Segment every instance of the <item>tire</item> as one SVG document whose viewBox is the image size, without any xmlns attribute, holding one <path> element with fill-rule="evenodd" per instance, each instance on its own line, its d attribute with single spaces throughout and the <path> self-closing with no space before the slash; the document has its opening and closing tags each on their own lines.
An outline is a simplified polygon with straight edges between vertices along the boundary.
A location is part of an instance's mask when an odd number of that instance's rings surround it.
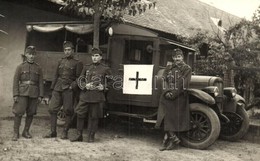
<svg viewBox="0 0 260 161">
<path fill-rule="evenodd" d="M 218 138 L 220 133 L 220 122 L 218 117 L 214 110 L 213 110 L 209 107 L 203 104 L 197 103 L 192 103 L 191 105 L 190 103 L 191 121 L 191 128 L 189 131 L 181 133 L 180 137 L 181 141 L 181 144 L 185 146 L 186 147 L 196 149 L 205 149 L 212 145 Z"/>
<path fill-rule="evenodd" d="M 66 115 L 63 109 L 63 106 L 57 114 L 57 125 L 60 126 L 64 126 L 65 124 L 65 119 Z"/>
<path fill-rule="evenodd" d="M 228 123 L 222 123 L 221 128 L 220 138 L 224 140 L 232 141 L 236 141 L 240 139 L 247 133 L 249 126 L 249 117 L 246 111 L 243 107 L 239 106 L 237 106 L 236 113 L 222 113 L 225 115 L 230 119 L 230 122 Z M 240 116 L 237 116 L 238 115 Z"/>
</svg>

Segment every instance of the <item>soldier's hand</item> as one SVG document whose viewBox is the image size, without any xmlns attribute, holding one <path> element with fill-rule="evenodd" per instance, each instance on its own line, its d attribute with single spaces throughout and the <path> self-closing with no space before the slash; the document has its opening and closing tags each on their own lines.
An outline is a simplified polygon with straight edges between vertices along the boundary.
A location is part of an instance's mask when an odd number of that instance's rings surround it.
<svg viewBox="0 0 260 161">
<path fill-rule="evenodd" d="M 42 97 L 38 97 L 38 103 L 41 103 L 42 99 Z"/>
<path fill-rule="evenodd" d="M 170 99 L 174 98 L 173 97 L 173 93 L 169 92 L 168 91 L 165 95 L 165 98 Z"/>
<path fill-rule="evenodd" d="M 93 88 L 93 84 L 91 83 L 87 83 L 86 86 L 87 91 L 88 90 Z"/>
<path fill-rule="evenodd" d="M 18 96 L 14 96 L 13 99 L 15 103 L 18 102 Z"/>
<path fill-rule="evenodd" d="M 98 90 L 104 90 L 104 86 L 101 84 L 100 83 L 97 87 Z"/>
</svg>

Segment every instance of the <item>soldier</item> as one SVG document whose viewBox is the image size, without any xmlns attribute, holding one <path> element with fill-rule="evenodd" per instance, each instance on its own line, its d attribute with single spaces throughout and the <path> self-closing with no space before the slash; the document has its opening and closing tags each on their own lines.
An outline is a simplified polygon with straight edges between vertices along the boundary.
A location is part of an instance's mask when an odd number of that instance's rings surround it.
<svg viewBox="0 0 260 161">
<path fill-rule="evenodd" d="M 14 101 L 13 112 L 15 116 L 14 119 L 14 134 L 12 139 L 13 141 L 17 141 L 19 137 L 19 130 L 21 122 L 21 119 L 25 112 L 26 112 L 26 116 L 24 129 L 22 135 L 23 137 L 28 139 L 32 138 L 31 134 L 29 132 L 30 127 L 33 119 L 33 115 L 35 115 L 37 111 L 37 107 L 38 103 L 42 101 L 43 95 L 43 76 L 41 67 L 37 64 L 34 61 L 36 53 L 36 50 L 34 46 L 28 46 L 25 51 L 25 54 L 21 56 L 23 56 L 24 62 L 17 67 L 14 77 L 13 86 L 13 97 Z"/>
<path fill-rule="evenodd" d="M 167 65 L 167 66 L 163 74 L 163 78 L 165 79 L 166 83 L 166 87 L 163 92 L 160 98 L 160 102 L 158 112 L 156 128 L 158 128 L 164 118 L 164 128 L 165 134 L 162 148 L 159 150 L 170 150 L 177 146 L 180 142 L 179 138 L 176 136 L 175 132 L 185 131 L 189 130 L 190 120 L 190 115 L 189 106 L 188 95 L 185 89 L 189 87 L 189 85 L 191 78 L 191 70 L 190 66 L 184 63 L 183 58 L 183 52 L 179 49 L 175 49 L 172 55 L 173 63 L 172 65 Z"/>
<path fill-rule="evenodd" d="M 70 125 L 71 120 L 74 112 L 75 94 L 77 90 L 78 87 L 76 79 L 79 77 L 82 69 L 82 64 L 79 60 L 75 59 L 73 55 L 74 51 L 74 47 L 72 43 L 68 41 L 65 41 L 63 45 L 64 52 L 65 56 L 61 59 L 58 62 L 54 78 L 51 85 L 52 95 L 49 106 L 49 111 L 51 118 L 50 117 L 51 130 L 48 134 L 43 137 L 46 138 L 50 138 L 57 137 L 56 127 L 57 125 L 57 114 L 61 107 L 62 105 L 66 115 L 64 128 L 62 134 L 61 139 L 68 139 L 68 132 Z"/>
<path fill-rule="evenodd" d="M 83 141 L 83 136 L 82 136 L 84 125 L 84 120 L 88 112 L 88 142 L 94 142 L 95 131 L 97 131 L 99 118 L 103 117 L 103 109 L 102 104 L 105 100 L 104 90 L 106 89 L 106 78 L 112 73 L 109 67 L 101 63 L 102 56 L 102 52 L 98 49 L 94 48 L 92 51 L 92 64 L 85 65 L 82 71 L 81 75 L 79 79 L 79 86 L 82 90 L 80 94 L 80 99 L 78 104 L 75 109 L 75 111 L 77 114 L 77 134 L 76 138 L 72 139 L 71 142 L 79 141 Z"/>
</svg>

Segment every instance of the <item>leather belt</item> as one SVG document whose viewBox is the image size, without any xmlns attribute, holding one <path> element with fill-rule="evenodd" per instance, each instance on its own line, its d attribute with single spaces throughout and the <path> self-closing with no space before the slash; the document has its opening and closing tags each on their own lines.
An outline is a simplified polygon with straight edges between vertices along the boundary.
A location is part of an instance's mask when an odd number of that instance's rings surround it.
<svg viewBox="0 0 260 161">
<path fill-rule="evenodd" d="M 21 81 L 21 84 L 36 85 L 37 85 L 37 83 L 33 81 Z"/>
</svg>

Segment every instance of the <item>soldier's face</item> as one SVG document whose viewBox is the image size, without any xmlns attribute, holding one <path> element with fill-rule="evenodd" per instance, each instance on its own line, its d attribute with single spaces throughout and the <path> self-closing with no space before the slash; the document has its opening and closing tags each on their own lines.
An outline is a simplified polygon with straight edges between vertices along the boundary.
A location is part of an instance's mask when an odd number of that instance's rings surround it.
<svg viewBox="0 0 260 161">
<path fill-rule="evenodd" d="M 183 60 L 183 56 L 182 55 L 178 55 L 178 54 L 172 57 L 172 58 L 175 64 L 178 64 L 182 62 Z"/>
<path fill-rule="evenodd" d="M 100 54 L 93 54 L 92 57 L 92 62 L 95 63 L 99 63 L 101 61 L 102 57 Z"/>
<path fill-rule="evenodd" d="M 68 47 L 64 48 L 64 53 L 66 57 L 70 57 L 73 53 L 74 51 L 71 47 Z"/>
<path fill-rule="evenodd" d="M 27 62 L 32 63 L 34 62 L 35 57 L 35 53 L 25 53 L 25 55 Z"/>
</svg>

